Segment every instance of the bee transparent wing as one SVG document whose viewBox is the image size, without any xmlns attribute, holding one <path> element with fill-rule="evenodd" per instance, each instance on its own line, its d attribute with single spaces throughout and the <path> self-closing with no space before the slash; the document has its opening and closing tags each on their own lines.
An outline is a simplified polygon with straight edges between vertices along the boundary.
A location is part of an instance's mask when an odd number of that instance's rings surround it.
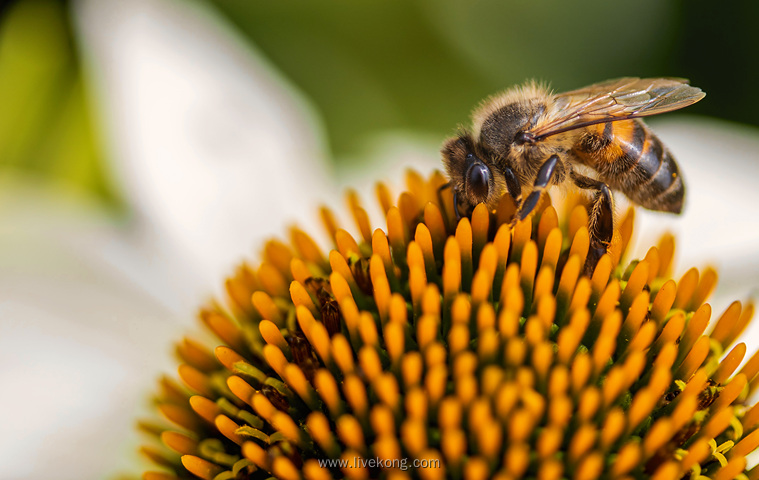
<svg viewBox="0 0 759 480">
<path fill-rule="evenodd" d="M 594 124 L 654 115 L 679 109 L 694 104 L 706 95 L 699 89 L 688 85 L 686 79 L 666 78 L 622 78 L 603 82 L 579 89 L 556 95 L 555 99 L 558 111 L 563 112 L 559 117 L 536 126 L 530 133 L 537 139 Z"/>
</svg>

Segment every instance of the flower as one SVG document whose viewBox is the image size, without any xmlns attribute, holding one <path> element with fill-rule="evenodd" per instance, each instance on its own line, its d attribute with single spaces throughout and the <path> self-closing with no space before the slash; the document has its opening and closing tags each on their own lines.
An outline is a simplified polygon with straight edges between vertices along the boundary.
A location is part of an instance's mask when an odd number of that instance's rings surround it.
<svg viewBox="0 0 759 480">
<path fill-rule="evenodd" d="M 26 48 L 14 53 L 6 35 L 0 35 L 4 83 L 18 78 L 9 57 L 29 65 L 33 57 L 18 52 L 49 46 L 54 52 L 70 44 L 83 69 L 81 82 L 66 81 L 73 74 L 46 76 L 47 68 L 28 69 L 20 84 L 31 102 L 22 104 L 14 89 L 4 89 L 7 122 L 0 133 L 11 144 L 28 143 L 34 157 L 32 178 L 22 178 L 17 161 L 4 161 L 0 225 L 3 248 L 0 252 L 0 350 L 4 368 L 0 369 L 0 383 L 6 393 L 1 414 L 0 461 L 4 478 L 108 478 L 132 466 L 137 436 L 132 423 L 154 381 L 152 373 L 173 367 L 165 348 L 186 329 L 198 304 L 248 249 L 294 220 L 311 233 L 309 205 L 314 197 L 327 201 L 340 184 L 364 185 L 363 178 L 396 177 L 392 166 L 416 165 L 425 172 L 437 164 L 438 135 L 403 142 L 384 136 L 366 144 L 366 154 L 340 159 L 341 169 L 333 171 L 321 161 L 319 115 L 302 104 L 308 103 L 259 51 L 240 35 L 239 24 L 193 2 L 96 0 L 67 3 L 60 20 L 71 19 L 74 38 L 59 38 L 60 28 L 29 28 L 30 23 L 19 24 Z M 759 167 L 752 154 L 759 150 L 755 129 L 707 118 L 685 118 L 676 114 L 652 121 L 657 134 L 677 156 L 691 194 L 682 217 L 636 212 L 636 238 L 661 230 L 660 221 L 678 237 L 677 273 L 685 265 L 709 262 L 719 266 L 720 281 L 711 303 L 721 311 L 726 296 L 740 298 L 759 285 L 757 243 L 759 236 L 759 195 L 753 186 Z M 125 218 L 39 179 L 38 168 L 46 169 L 58 178 L 87 182 L 104 166 L 129 209 Z M 3 29 L 23 7 L 38 26 L 50 19 L 32 9 L 59 4 L 48 0 L 16 3 L 2 18 Z M 70 98 L 40 94 L 50 82 L 83 91 Z M 70 121 L 54 122 L 38 110 L 41 101 L 60 109 Z M 70 148 L 83 139 L 86 117 L 96 129 L 81 155 Z M 30 134 L 28 121 L 36 110 L 41 137 Z M 266 156 L 250 146 L 265 137 Z M 94 166 L 91 157 L 101 152 L 108 165 Z M 463 106 L 440 98 L 440 108 Z M 52 148 L 41 148 L 45 137 L 55 142 Z M 394 134 L 407 122 L 391 122 Z M 59 56 L 47 56 L 59 66 Z M 377 112 L 360 103 L 357 108 Z"/>
<path fill-rule="evenodd" d="M 712 308 L 704 302 L 717 282 L 715 271 L 690 269 L 678 282 L 668 278 L 675 240 L 667 235 L 639 261 L 620 263 L 632 233 L 633 210 L 618 223 L 618 234 L 590 277 L 581 274 L 589 244 L 586 206 L 570 199 L 562 216 L 546 201 L 532 218 L 509 227 L 514 209 L 507 196 L 492 215 L 480 204 L 470 219 L 454 220 L 450 191 L 439 191 L 445 180 L 439 172 L 426 179 L 410 171 L 406 189 L 394 203 L 386 185 L 376 189 L 388 228 L 374 230 L 355 192 L 347 199 L 361 239 L 339 227 L 332 212 L 322 208 L 322 218 L 334 248 L 326 256 L 310 236 L 293 227 L 289 244 L 275 240 L 267 243 L 259 267 L 241 266 L 226 283 L 228 302 L 209 305 L 199 316 L 221 343 L 211 352 L 201 343 L 186 338 L 178 346 L 180 383 L 164 377 L 156 407 L 173 425 L 143 422 L 141 428 L 160 440 L 142 450 L 171 473 L 145 472 L 144 479 L 189 478 L 367 478 L 381 476 L 436 478 L 674 478 L 747 478 L 745 457 L 759 445 L 759 410 L 745 403 L 759 381 L 759 353 L 736 372 L 746 352 L 745 344 L 732 345 L 753 315 L 753 306 L 734 302 L 705 335 Z"/>
</svg>

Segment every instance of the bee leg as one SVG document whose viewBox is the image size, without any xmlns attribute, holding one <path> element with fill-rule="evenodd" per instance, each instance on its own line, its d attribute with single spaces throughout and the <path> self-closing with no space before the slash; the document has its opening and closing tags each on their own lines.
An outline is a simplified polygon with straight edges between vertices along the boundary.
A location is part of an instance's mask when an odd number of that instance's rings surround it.
<svg viewBox="0 0 759 480">
<path fill-rule="evenodd" d="M 595 190 L 596 193 L 594 197 L 589 220 L 589 229 L 590 245 L 584 268 L 585 272 L 588 276 L 592 275 L 597 263 L 606 252 L 612 240 L 613 234 L 613 201 L 611 191 L 605 183 L 571 172 L 572 179 L 577 186 L 582 189 Z"/>
<path fill-rule="evenodd" d="M 458 196 L 458 192 L 454 190 L 453 195 L 454 212 L 455 212 L 457 222 L 461 220 L 462 216 L 460 213 L 459 209 Z"/>
<path fill-rule="evenodd" d="M 534 189 L 520 206 L 515 216 L 515 220 L 524 220 L 532 211 L 537 205 L 543 192 L 549 185 L 556 167 L 559 163 L 559 156 L 554 154 L 547 159 L 539 169 L 534 185 Z"/>
<path fill-rule="evenodd" d="M 457 222 L 461 219 L 461 215 L 458 208 L 458 197 L 457 192 L 454 188 L 453 193 L 453 198 L 454 212 L 456 216 L 456 220 Z M 446 189 L 451 188 L 451 182 L 447 182 L 439 187 L 437 190 L 438 200 L 442 210 L 444 202 L 441 195 L 442 191 Z"/>
<path fill-rule="evenodd" d="M 503 173 L 505 180 L 508 192 L 514 202 L 517 209 L 521 206 L 521 185 L 518 180 L 515 173 L 511 168 L 507 166 L 503 169 Z"/>
</svg>

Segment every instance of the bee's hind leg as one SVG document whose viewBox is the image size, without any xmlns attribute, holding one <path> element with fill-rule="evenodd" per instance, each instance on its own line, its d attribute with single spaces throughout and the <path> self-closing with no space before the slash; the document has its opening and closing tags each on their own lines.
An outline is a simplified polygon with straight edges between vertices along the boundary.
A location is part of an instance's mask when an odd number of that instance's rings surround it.
<svg viewBox="0 0 759 480">
<path fill-rule="evenodd" d="M 607 251 L 613 236 L 613 201 L 611 192 L 608 186 L 603 182 L 578 174 L 573 171 L 571 175 L 573 181 L 579 188 L 596 191 L 591 208 L 589 222 L 589 229 L 590 245 L 584 268 L 585 274 L 591 276 L 599 260 Z"/>
<path fill-rule="evenodd" d="M 531 192 L 521 204 L 515 216 L 514 221 L 519 220 L 524 220 L 533 210 L 537 205 L 543 192 L 550 184 L 554 173 L 557 169 L 556 167 L 560 164 L 558 155 L 553 154 L 542 165 L 539 170 L 535 181 L 533 190 Z"/>
</svg>

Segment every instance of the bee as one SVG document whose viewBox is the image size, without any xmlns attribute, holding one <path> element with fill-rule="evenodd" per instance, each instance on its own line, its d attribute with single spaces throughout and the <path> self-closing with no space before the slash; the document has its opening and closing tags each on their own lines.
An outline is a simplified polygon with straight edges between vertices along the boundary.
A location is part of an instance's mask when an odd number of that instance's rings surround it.
<svg viewBox="0 0 759 480">
<path fill-rule="evenodd" d="M 476 204 L 483 203 L 493 210 L 503 194 L 509 194 L 518 207 L 513 221 L 524 219 L 534 210 L 546 188 L 557 185 L 566 185 L 593 193 L 589 222 L 590 247 L 584 270 L 590 274 L 612 240 L 614 223 L 612 190 L 620 191 L 636 204 L 651 210 L 680 213 L 683 205 L 684 186 L 677 164 L 669 151 L 640 118 L 672 111 L 694 104 L 706 95 L 700 90 L 687 84 L 687 80 L 668 78 L 623 78 L 607 81 L 564 93 L 553 94 L 545 87 L 532 82 L 510 89 L 483 102 L 473 113 L 473 128 L 445 141 L 441 152 L 452 190 L 456 215 L 460 219 L 462 208 L 468 216 Z"/>
</svg>

